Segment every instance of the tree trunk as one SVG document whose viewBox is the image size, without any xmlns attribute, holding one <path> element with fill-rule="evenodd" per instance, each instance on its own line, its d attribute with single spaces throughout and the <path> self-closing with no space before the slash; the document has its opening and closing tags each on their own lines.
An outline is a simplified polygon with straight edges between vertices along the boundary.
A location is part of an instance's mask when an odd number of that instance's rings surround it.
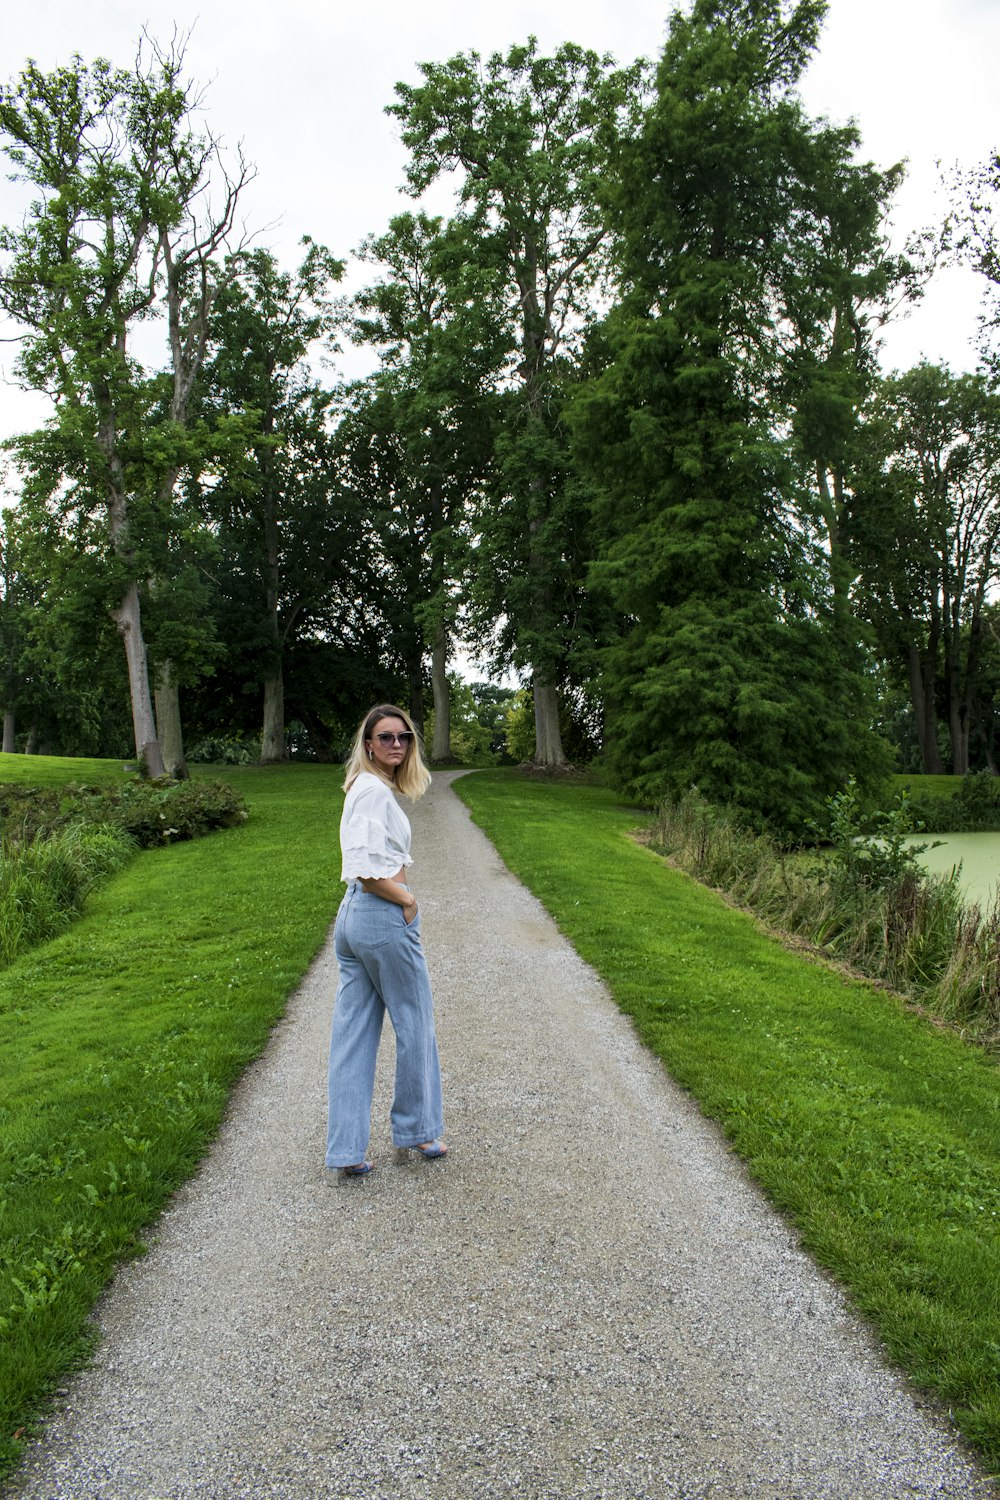
<svg viewBox="0 0 1000 1500">
<path fill-rule="evenodd" d="M 264 556 L 265 607 L 272 654 L 270 670 L 263 683 L 263 718 L 261 744 L 261 764 L 279 764 L 285 760 L 285 719 L 283 673 L 283 641 L 279 602 L 280 596 L 281 532 L 278 519 L 279 497 L 279 481 L 276 469 L 274 450 L 268 440 L 262 451 Z M 263 414 L 262 431 L 269 441 L 274 431 L 274 411 L 270 403 Z M 273 368 L 268 366 L 268 377 L 273 376 Z"/>
<path fill-rule="evenodd" d="M 307 707 L 301 709 L 302 722 L 307 732 L 311 751 L 317 761 L 324 764 L 333 764 L 338 758 L 327 728 L 319 716 Z"/>
<path fill-rule="evenodd" d="M 15 716 L 13 711 L 9 710 L 3 712 L 3 726 L 2 753 L 14 754 L 16 750 L 15 735 Z"/>
<path fill-rule="evenodd" d="M 178 686 L 174 677 L 170 661 L 160 664 L 157 671 L 154 695 L 158 739 L 166 773 L 178 781 L 190 778 L 183 750 L 183 739 Z"/>
<path fill-rule="evenodd" d="M 30 728 L 24 754 L 29 755 L 34 755 L 38 753 L 39 745 L 39 733 L 37 724 L 32 724 Z"/>
<path fill-rule="evenodd" d="M 558 767 L 565 764 L 565 756 L 563 752 L 559 722 L 559 710 L 557 690 L 554 684 L 544 681 L 536 671 L 533 677 L 533 692 L 536 738 L 535 759 L 538 764 L 548 767 Z"/>
<path fill-rule="evenodd" d="M 978 683 L 980 654 L 982 646 L 983 626 L 981 612 L 982 598 L 981 594 L 975 601 L 969 631 L 965 662 L 964 680 L 960 685 L 957 667 L 953 687 L 954 704 L 951 708 L 952 728 L 953 774 L 966 775 L 970 767 L 970 736 Z"/>
<path fill-rule="evenodd" d="M 991 715 L 989 727 L 981 726 L 984 748 L 984 755 L 989 773 L 994 776 L 1000 775 L 994 748 L 994 727 Z"/>
<path fill-rule="evenodd" d="M 934 685 L 933 666 L 928 674 L 915 644 L 911 641 L 907 646 L 907 663 L 916 731 L 925 774 L 945 774 L 937 742 L 937 725 L 934 698 Z M 929 674 L 930 682 L 925 681 Z"/>
<path fill-rule="evenodd" d="M 447 637 L 446 628 L 442 620 L 437 626 L 432 649 L 432 685 L 434 716 L 434 729 L 431 759 L 437 763 L 451 759 L 450 728 L 450 689 L 447 673 Z"/>
<path fill-rule="evenodd" d="M 829 472 L 825 464 L 817 461 L 817 481 L 821 504 L 821 514 L 826 526 L 834 624 L 841 636 L 852 628 L 851 586 L 854 580 L 854 572 L 848 552 L 842 541 L 846 508 L 843 473 L 838 469 L 833 472 L 833 487 L 831 491 Z"/>
<path fill-rule="evenodd" d="M 277 764 L 285 760 L 285 734 L 283 676 L 279 665 L 278 671 L 264 682 L 263 726 L 261 752 L 261 764 Z"/>
<path fill-rule="evenodd" d="M 408 684 L 408 708 L 410 717 L 419 735 L 423 738 L 424 729 L 423 676 L 421 663 L 419 656 L 409 667 L 407 672 Z"/>
<path fill-rule="evenodd" d="M 952 693 L 949 702 L 949 733 L 951 749 L 951 774 L 963 776 L 969 771 L 969 723 L 963 714 L 957 693 Z"/>
<path fill-rule="evenodd" d="M 533 694 L 536 734 L 535 763 L 545 767 L 558 767 L 566 764 L 562 745 L 556 685 L 539 668 L 533 668 Z M 541 517 L 545 503 L 542 487 L 538 478 L 530 481 L 532 515 L 529 525 L 528 573 L 531 580 L 531 624 L 539 635 L 551 627 L 551 605 L 545 560 L 539 539 L 542 533 Z"/>
<path fill-rule="evenodd" d="M 951 753 L 951 772 L 955 775 L 965 775 L 968 769 L 968 726 L 967 717 L 963 712 L 962 677 L 960 655 L 960 641 L 957 633 L 952 627 L 946 631 L 944 680 L 947 709 L 949 738 Z"/>
<path fill-rule="evenodd" d="M 149 683 L 146 650 L 141 628 L 140 602 L 137 585 L 133 582 L 129 587 L 120 605 L 111 614 L 122 637 L 125 649 L 128 671 L 136 752 L 137 756 L 145 762 L 148 775 L 154 779 L 165 775 L 165 770 L 157 736 Z"/>
</svg>

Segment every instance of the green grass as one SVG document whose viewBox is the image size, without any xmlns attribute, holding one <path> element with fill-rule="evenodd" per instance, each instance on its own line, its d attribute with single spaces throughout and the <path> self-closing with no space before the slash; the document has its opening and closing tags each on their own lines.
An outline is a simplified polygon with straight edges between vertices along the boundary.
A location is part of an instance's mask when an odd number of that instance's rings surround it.
<svg viewBox="0 0 1000 1500">
<path fill-rule="evenodd" d="M 985 1055 L 903 1007 L 891 994 L 854 982 L 785 949 L 750 920 L 628 836 L 645 818 L 602 789 L 525 780 L 509 773 L 485 772 L 458 781 L 456 789 L 512 870 L 538 895 L 582 956 L 601 974 L 643 1040 L 724 1130 L 772 1200 L 796 1225 L 804 1245 L 849 1288 L 857 1306 L 876 1326 L 892 1357 L 920 1385 L 947 1403 L 961 1429 L 994 1467 L 1000 1466 L 1000 1075 Z"/>
<path fill-rule="evenodd" d="M 13 782 L 45 787 L 60 787 L 72 783 L 102 784 L 125 780 L 124 770 L 125 762 L 103 759 L 33 756 L 18 754 L 0 753 L 0 782 Z"/>
<path fill-rule="evenodd" d="M 140 1251 L 142 1233 L 173 1190 L 189 1176 L 216 1131 L 232 1083 L 261 1047 L 323 939 L 339 896 L 340 767 L 251 768 L 227 768 L 226 778 L 246 796 L 252 817 L 237 829 L 137 855 L 128 867 L 88 899 L 83 917 L 66 933 L 25 956 L 0 976 L 0 1054 L 4 1062 L 0 1100 L 0 1470 L 16 1461 L 19 1429 L 28 1428 L 47 1391 L 90 1347 L 88 1313 L 119 1259 Z M 44 784 L 121 777 L 121 764 L 3 756 L 0 774 Z"/>
<path fill-rule="evenodd" d="M 949 797 L 957 795 L 962 786 L 963 777 L 944 774 L 940 775 L 917 774 L 913 775 L 897 775 L 891 778 L 894 792 L 908 790 L 913 797 Z"/>
</svg>

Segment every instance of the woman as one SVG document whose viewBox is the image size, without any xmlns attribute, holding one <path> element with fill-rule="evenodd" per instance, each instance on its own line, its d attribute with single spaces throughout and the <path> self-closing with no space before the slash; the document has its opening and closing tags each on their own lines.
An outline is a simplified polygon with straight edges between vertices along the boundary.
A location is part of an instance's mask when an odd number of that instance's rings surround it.
<svg viewBox="0 0 1000 1500">
<path fill-rule="evenodd" d="M 416 1150 L 428 1160 L 445 1156 L 440 1075 L 429 975 L 420 942 L 418 904 L 407 883 L 411 837 L 410 824 L 396 800 L 397 791 L 414 801 L 426 791 L 431 779 L 408 715 L 393 705 L 378 705 L 369 712 L 355 736 L 344 784 L 347 793 L 341 821 L 342 879 L 348 883 L 335 926 L 335 950 L 339 971 L 330 1050 L 327 1166 L 353 1178 L 367 1175 L 374 1167 L 367 1158 L 376 1057 L 386 1010 L 396 1034 L 395 1094 L 390 1117 L 394 1146 Z"/>
</svg>

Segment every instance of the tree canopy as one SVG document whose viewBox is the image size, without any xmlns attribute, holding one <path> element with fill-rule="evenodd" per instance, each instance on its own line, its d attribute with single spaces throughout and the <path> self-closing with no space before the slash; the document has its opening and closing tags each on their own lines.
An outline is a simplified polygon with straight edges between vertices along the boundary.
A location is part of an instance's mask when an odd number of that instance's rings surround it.
<svg viewBox="0 0 1000 1500">
<path fill-rule="evenodd" d="M 984 369 L 962 377 L 930 365 L 884 377 L 878 360 L 881 328 L 920 291 L 927 267 L 892 248 L 887 223 L 904 167 L 867 162 L 856 127 L 808 117 L 798 85 L 822 38 L 823 0 L 696 0 L 673 16 L 656 70 L 567 43 L 545 55 L 534 38 L 485 58 L 471 51 L 423 64 L 386 107 L 400 128 L 412 205 L 357 247 L 351 295 L 336 290 L 347 260 L 307 237 L 295 267 L 233 228 L 249 168 L 223 156 L 179 48 L 144 42 L 132 69 L 74 58 L 49 74 L 31 63 L 0 91 L 0 147 L 28 195 L 24 222 L 0 228 L 0 306 L 21 333 L 17 378 L 52 398 L 51 420 L 6 444 L 20 503 L 3 521 L 0 611 L 4 746 L 135 752 L 182 775 L 186 745 L 239 746 L 265 760 L 339 754 L 371 697 L 395 698 L 433 728 L 433 757 L 494 754 L 496 704 L 465 689 L 453 671 L 464 650 L 523 685 L 509 715 L 509 742 L 547 768 L 594 757 L 618 784 L 651 803 L 695 785 L 756 823 L 798 836 L 848 777 L 873 788 L 892 762 L 956 771 L 996 763 L 993 694 L 997 534 L 996 159 L 962 182 L 940 241 L 973 261 L 985 279 Z M 368 350 L 371 373 L 348 383 L 337 377 L 338 344 Z"/>
</svg>

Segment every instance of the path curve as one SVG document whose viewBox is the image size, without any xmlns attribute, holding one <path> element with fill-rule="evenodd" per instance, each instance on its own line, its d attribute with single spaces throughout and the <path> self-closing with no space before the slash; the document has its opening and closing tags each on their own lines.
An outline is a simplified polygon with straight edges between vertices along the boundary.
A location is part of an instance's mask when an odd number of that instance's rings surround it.
<svg viewBox="0 0 1000 1500">
<path fill-rule="evenodd" d="M 98 1311 L 104 1340 L 94 1365 L 74 1380 L 8 1494 L 18 1500 L 432 1500 L 884 1500 L 984 1500 L 993 1493 L 953 1436 L 882 1362 L 873 1340 L 752 1184 L 715 1129 L 642 1048 L 604 990 L 531 895 L 511 876 L 441 775 L 413 813 L 417 887 L 438 1012 L 450 1154 L 448 1162 L 396 1164 L 386 1131 L 392 1045 L 382 1045 L 373 1146 L 378 1172 L 350 1183 L 323 1170 L 325 1055 L 336 962 L 326 946 L 261 1058 L 242 1079 L 212 1154 L 163 1215 L 147 1257 L 123 1269 Z"/>
</svg>

